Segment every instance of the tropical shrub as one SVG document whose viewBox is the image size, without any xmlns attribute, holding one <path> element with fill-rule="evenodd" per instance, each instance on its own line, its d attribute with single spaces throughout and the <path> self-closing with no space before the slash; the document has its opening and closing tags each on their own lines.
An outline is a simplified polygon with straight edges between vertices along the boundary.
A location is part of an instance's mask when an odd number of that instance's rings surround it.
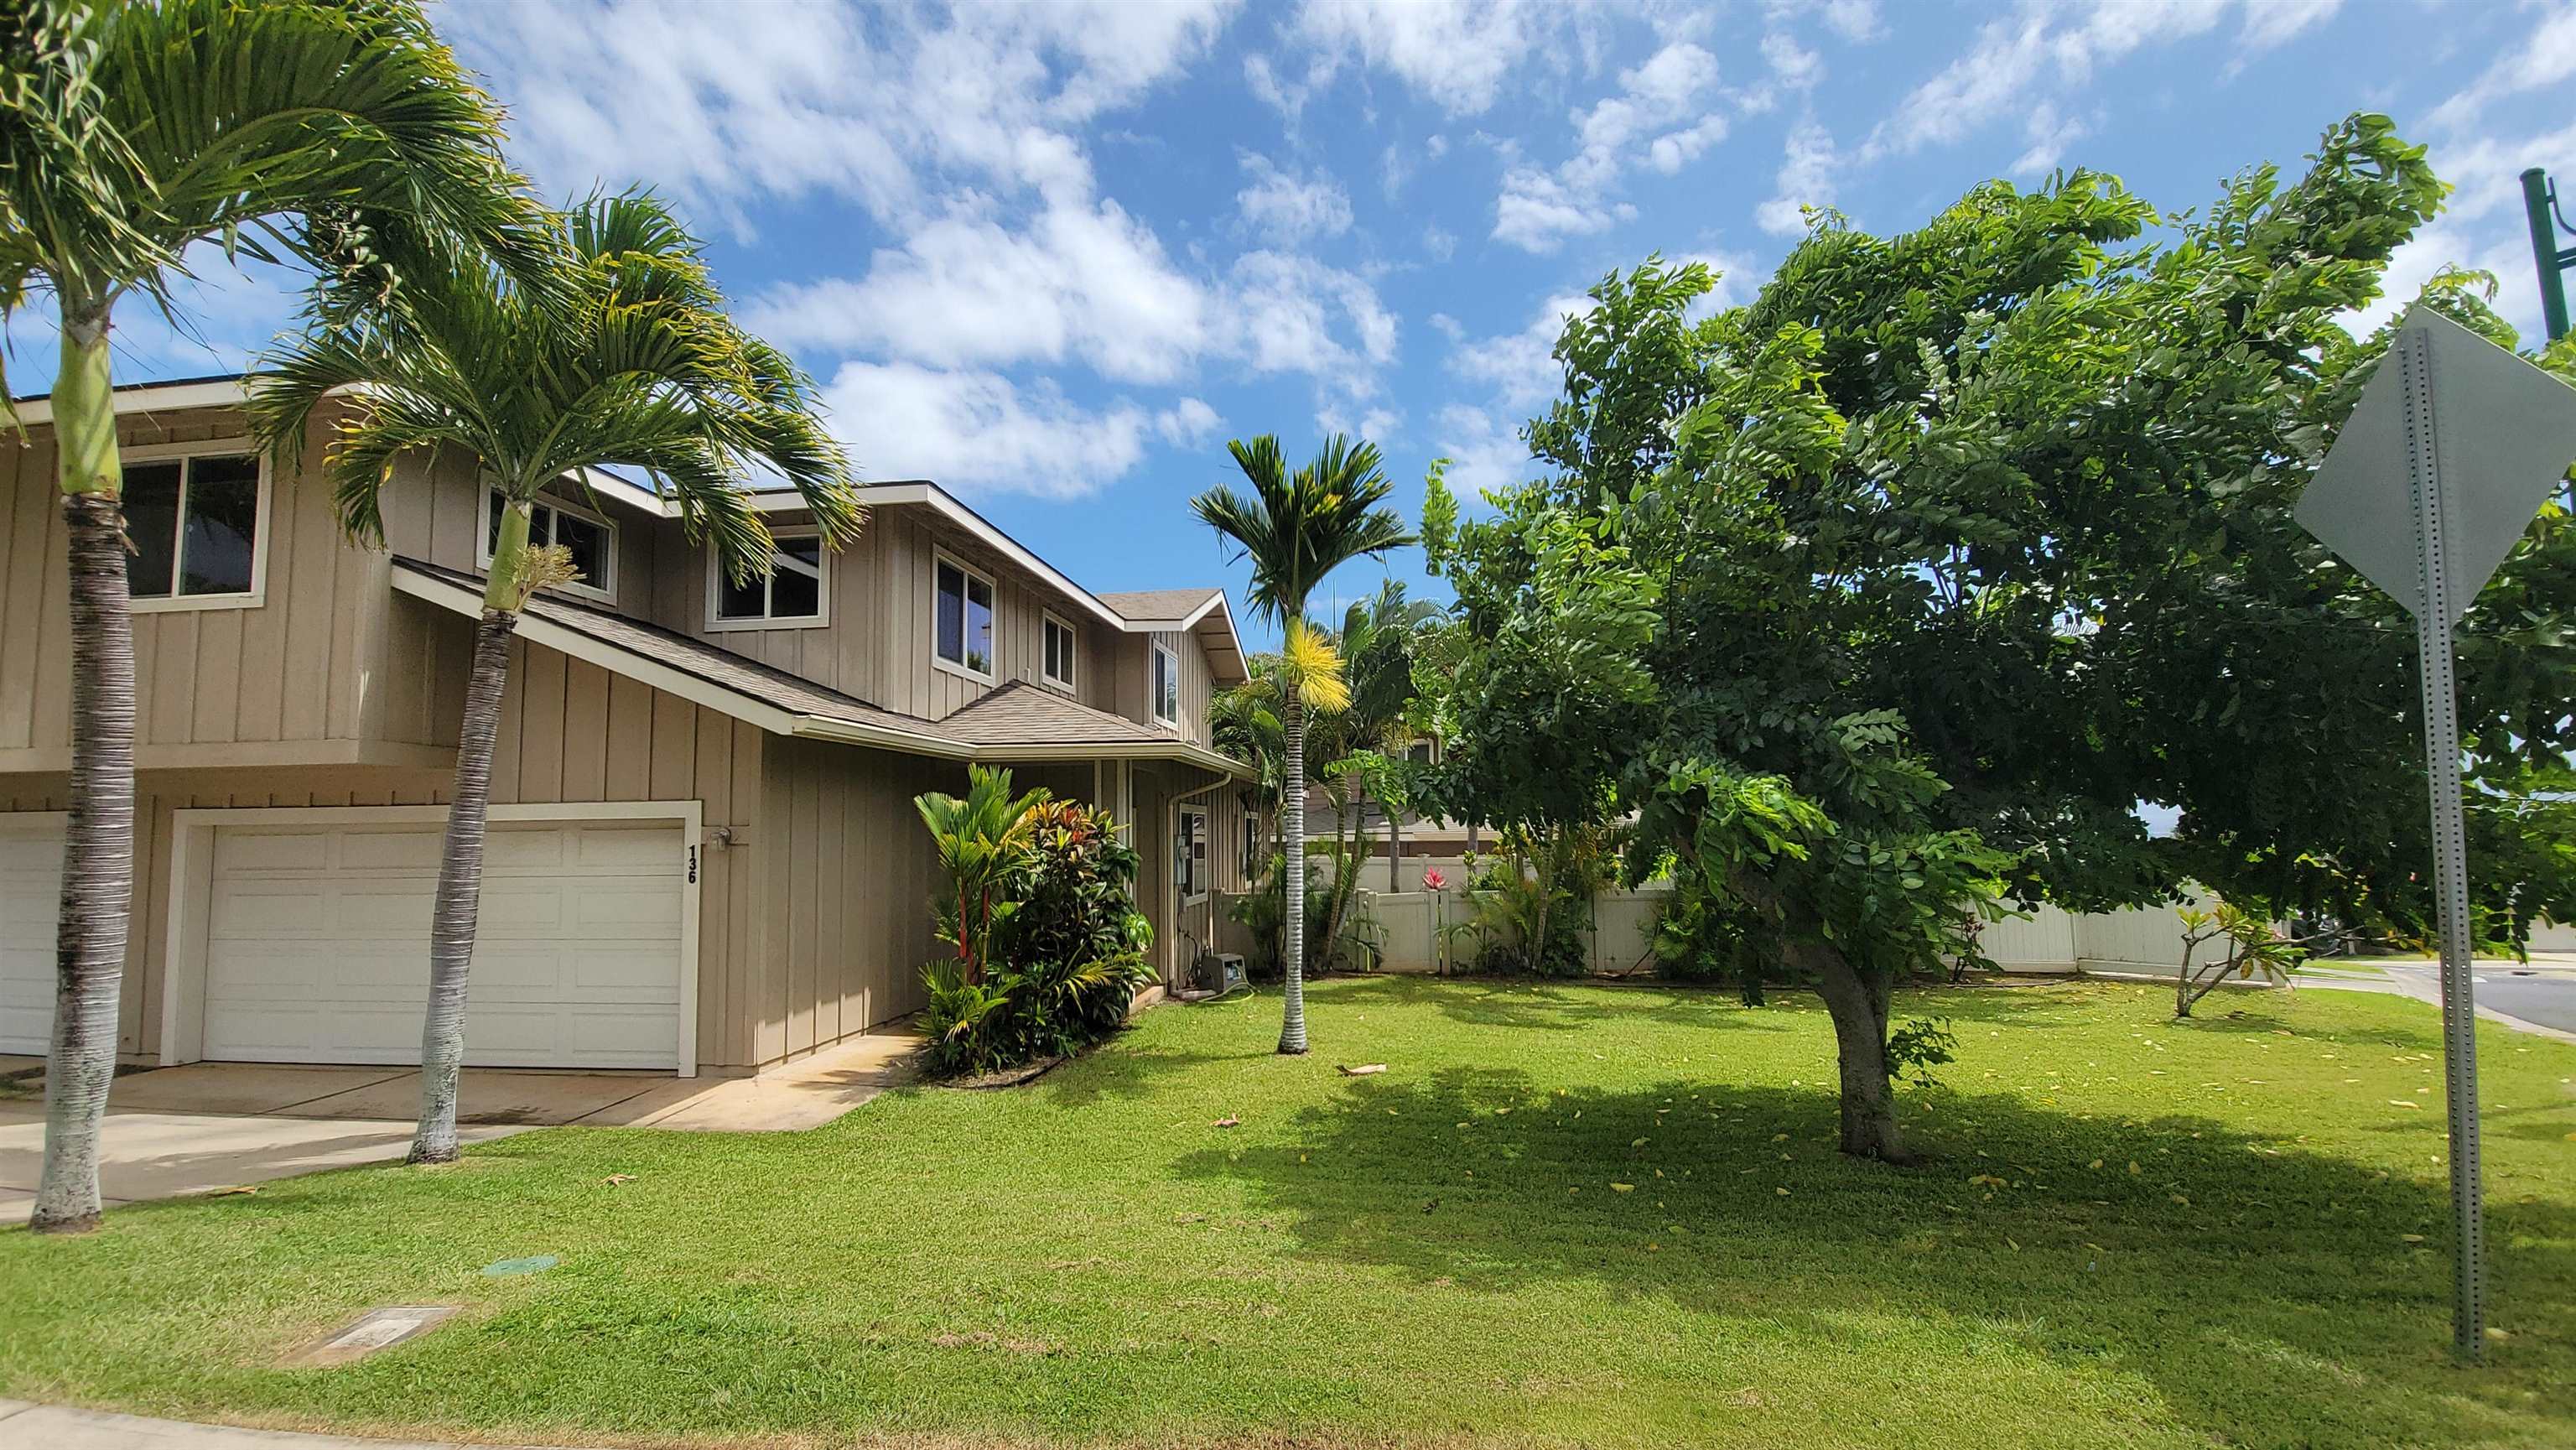
<svg viewBox="0 0 2576 1450">
<path fill-rule="evenodd" d="M 1485 927 L 1476 963 L 1480 971 L 1564 978 L 1587 976 L 1592 971 L 1588 937 L 1593 923 L 1594 895 L 1608 883 L 1610 862 L 1595 831 L 1574 828 L 1537 833 L 1506 827 L 1498 852 L 1470 860 L 1469 894 Z"/>
<path fill-rule="evenodd" d="M 973 1075 L 1079 1051 L 1120 1028 L 1136 991 L 1155 980 L 1144 954 L 1153 935 L 1132 894 L 1139 860 L 1105 812 L 1035 794 L 1012 801 L 1007 773 L 980 774 L 971 784 L 984 792 L 984 807 L 923 812 L 944 820 L 971 819 L 995 849 L 958 853 L 976 869 L 975 885 L 941 906 L 942 924 L 977 923 L 964 933 L 976 948 L 925 966 L 927 1066 L 935 1076 Z"/>
</svg>

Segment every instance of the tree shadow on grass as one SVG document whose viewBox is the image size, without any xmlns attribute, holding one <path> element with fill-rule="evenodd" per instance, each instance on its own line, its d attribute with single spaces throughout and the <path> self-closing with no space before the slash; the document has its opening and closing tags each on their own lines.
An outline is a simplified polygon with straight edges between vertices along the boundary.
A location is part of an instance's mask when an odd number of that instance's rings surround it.
<svg viewBox="0 0 2576 1450">
<path fill-rule="evenodd" d="M 2008 1094 L 1908 1097 L 1908 1131 L 1935 1159 L 1914 1171 L 1846 1160 L 1832 1151 L 1834 1103 L 1824 1094 L 1754 1084 L 1674 1080 L 1636 1092 L 1547 1094 L 1511 1068 L 1449 1069 L 1417 1083 L 1368 1079 L 1298 1116 L 1280 1145 L 1189 1154 L 1178 1174 L 1239 1185 L 1311 1255 L 1384 1268 L 1469 1292 L 1500 1292 L 1546 1281 L 1591 1281 L 1616 1297 L 1655 1296 L 1693 1314 L 1786 1324 L 1824 1344 L 1849 1343 L 1855 1323 L 1939 1315 L 2075 1373 L 2111 1368 L 2154 1385 L 2164 1415 L 2226 1444 L 2576 1443 L 2576 1418 L 2547 1385 L 2565 1382 L 2576 1325 L 2576 1210 L 2564 1202 L 2490 1202 L 2499 1316 L 2516 1334 L 2489 1369 L 2459 1370 L 2448 1359 L 2447 1201 L 2441 1188 L 2190 1116 L 2122 1122 L 2042 1110 Z"/>
</svg>

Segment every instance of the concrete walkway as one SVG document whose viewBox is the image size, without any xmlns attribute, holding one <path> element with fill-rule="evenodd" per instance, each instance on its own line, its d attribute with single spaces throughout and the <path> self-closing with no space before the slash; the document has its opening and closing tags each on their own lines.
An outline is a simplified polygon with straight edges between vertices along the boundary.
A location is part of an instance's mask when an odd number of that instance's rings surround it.
<svg viewBox="0 0 2576 1450">
<path fill-rule="evenodd" d="M 446 1450 L 429 1442 L 408 1442 L 203 1425 L 0 1399 L 0 1446 L 47 1450 L 129 1450 L 133 1447 L 171 1447 L 175 1450 Z"/>
<path fill-rule="evenodd" d="M 112 1087 L 101 1169 L 102 1194 L 113 1205 L 249 1185 L 308 1172 L 399 1159 L 408 1147 L 418 1103 L 419 1074 L 413 1069 L 204 1063 L 127 1074 Z M 539 1126 L 650 1127 L 676 1131 L 739 1132 L 802 1130 L 830 1122 L 917 1073 L 919 1037 L 906 1029 L 863 1036 L 753 1077 L 681 1079 L 659 1074 L 467 1070 L 460 1084 L 459 1137 L 469 1145 Z M 31 1210 L 42 1156 L 43 1108 L 40 1096 L 0 1100 L 0 1222 L 22 1222 Z"/>
</svg>

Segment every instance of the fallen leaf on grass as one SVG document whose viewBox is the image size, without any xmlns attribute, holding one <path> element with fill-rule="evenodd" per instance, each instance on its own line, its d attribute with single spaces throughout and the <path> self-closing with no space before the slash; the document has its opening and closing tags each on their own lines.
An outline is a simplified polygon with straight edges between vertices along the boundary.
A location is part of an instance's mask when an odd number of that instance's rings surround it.
<svg viewBox="0 0 2576 1450">
<path fill-rule="evenodd" d="M 208 1190 L 204 1197 L 250 1196 L 255 1195 L 260 1191 L 258 1185 L 235 1185 Z"/>
<path fill-rule="evenodd" d="M 618 1186 L 635 1181 L 635 1175 L 623 1173 L 615 1173 L 603 1178 L 602 1183 L 607 1186 Z"/>
<path fill-rule="evenodd" d="M 1624 1193 L 1634 1192 L 1634 1184 L 1614 1182 L 1609 1185 L 1615 1192 Z"/>
<path fill-rule="evenodd" d="M 1239 1118 L 1229 1116 L 1214 1121 L 1211 1126 L 1219 1128 L 1232 1128 L 1238 1126 L 1240 1122 Z"/>
<path fill-rule="evenodd" d="M 1387 1065 L 1382 1062 L 1355 1066 L 1343 1065 L 1338 1070 L 1345 1076 L 1363 1076 L 1381 1074 L 1387 1071 Z"/>
<path fill-rule="evenodd" d="M 2401 1234 L 2402 1241 L 2409 1243 L 2422 1243 L 2426 1241 L 2424 1234 Z"/>
</svg>

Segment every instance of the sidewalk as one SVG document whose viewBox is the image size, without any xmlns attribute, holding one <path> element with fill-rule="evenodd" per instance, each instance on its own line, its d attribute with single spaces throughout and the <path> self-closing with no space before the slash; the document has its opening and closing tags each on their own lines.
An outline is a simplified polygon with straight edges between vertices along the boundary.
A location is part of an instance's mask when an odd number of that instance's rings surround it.
<svg viewBox="0 0 2576 1450">
<path fill-rule="evenodd" d="M 446 1445 L 204 1425 L 0 1399 L 0 1448 L 36 1450 L 131 1450 L 135 1447 L 181 1447 L 185 1450 L 454 1450 Z"/>
</svg>

